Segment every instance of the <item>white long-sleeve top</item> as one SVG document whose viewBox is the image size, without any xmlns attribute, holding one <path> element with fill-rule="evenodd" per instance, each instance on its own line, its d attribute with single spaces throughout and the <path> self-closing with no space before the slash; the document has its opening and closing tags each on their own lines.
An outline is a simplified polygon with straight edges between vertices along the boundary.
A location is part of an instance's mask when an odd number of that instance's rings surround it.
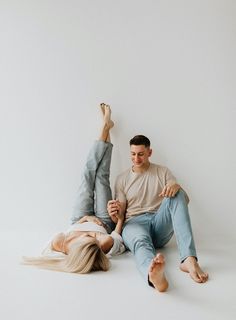
<svg viewBox="0 0 236 320">
<path fill-rule="evenodd" d="M 108 233 L 104 227 L 97 224 L 93 222 L 84 222 L 82 223 L 74 223 L 74 224 L 70 226 L 66 232 L 67 233 L 75 231 L 95 232 L 99 232 L 104 234 L 108 234 Z M 112 247 L 108 253 L 107 254 L 107 255 L 112 256 L 118 255 L 123 253 L 126 249 L 124 245 L 123 240 L 120 234 L 119 235 L 116 231 L 112 231 L 110 235 L 113 239 L 114 242 Z M 42 253 L 44 255 L 54 254 L 59 255 L 64 255 L 64 253 L 59 252 L 52 250 L 51 244 L 52 240 L 53 239 L 50 239 Z"/>
</svg>

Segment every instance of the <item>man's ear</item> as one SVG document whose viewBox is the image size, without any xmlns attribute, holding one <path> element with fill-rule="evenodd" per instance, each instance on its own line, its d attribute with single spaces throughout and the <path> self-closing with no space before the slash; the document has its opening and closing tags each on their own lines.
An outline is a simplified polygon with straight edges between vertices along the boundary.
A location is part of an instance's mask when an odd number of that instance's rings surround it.
<svg viewBox="0 0 236 320">
<path fill-rule="evenodd" d="M 148 154 L 149 158 L 152 154 L 152 149 L 150 147 L 149 152 L 149 156 Z"/>
</svg>

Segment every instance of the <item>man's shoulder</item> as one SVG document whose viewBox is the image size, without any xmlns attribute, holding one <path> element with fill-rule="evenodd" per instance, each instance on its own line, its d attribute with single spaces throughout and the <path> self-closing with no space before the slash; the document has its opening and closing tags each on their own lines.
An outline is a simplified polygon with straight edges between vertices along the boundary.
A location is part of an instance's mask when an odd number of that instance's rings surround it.
<svg viewBox="0 0 236 320">
<path fill-rule="evenodd" d="M 158 171 L 165 171 L 169 170 L 166 166 L 154 163 L 150 163 L 150 169 Z"/>
<path fill-rule="evenodd" d="M 165 166 L 157 164 L 152 164 L 151 170 L 150 173 L 151 176 L 157 176 L 161 179 L 163 179 L 167 182 L 170 183 L 176 183 L 176 179 L 169 168 Z"/>
<path fill-rule="evenodd" d="M 117 179 L 118 179 L 128 176 L 132 170 L 132 168 L 129 168 L 123 171 L 119 174 L 118 173 Z"/>
</svg>

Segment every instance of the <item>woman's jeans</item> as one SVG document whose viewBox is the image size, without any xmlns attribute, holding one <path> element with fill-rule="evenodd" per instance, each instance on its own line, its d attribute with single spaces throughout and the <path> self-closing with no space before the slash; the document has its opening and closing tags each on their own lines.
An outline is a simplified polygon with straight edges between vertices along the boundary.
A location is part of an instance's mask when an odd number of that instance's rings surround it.
<svg viewBox="0 0 236 320">
<path fill-rule="evenodd" d="M 138 216 L 131 218 L 124 226 L 122 235 L 126 247 L 134 254 L 138 268 L 146 281 L 148 278 L 149 268 L 152 260 L 156 254 L 156 249 L 164 246 L 171 238 L 174 232 L 175 234 L 181 262 L 189 256 L 197 257 L 188 209 L 184 194 L 182 190 L 180 190 L 175 197 L 169 198 L 164 198 L 160 207 L 155 213 L 144 213 Z"/>
<path fill-rule="evenodd" d="M 114 224 L 110 218 L 107 209 L 107 202 L 112 199 L 112 196 L 109 177 L 110 177 L 110 168 L 113 144 L 99 140 L 94 142 L 94 144 L 89 153 L 87 159 L 83 173 L 81 179 L 81 181 L 77 195 L 75 205 L 73 209 L 73 214 L 71 219 L 73 224 L 74 223 L 84 216 L 87 215 L 95 215 L 103 221 L 107 225 L 109 233 L 114 227 Z"/>
</svg>

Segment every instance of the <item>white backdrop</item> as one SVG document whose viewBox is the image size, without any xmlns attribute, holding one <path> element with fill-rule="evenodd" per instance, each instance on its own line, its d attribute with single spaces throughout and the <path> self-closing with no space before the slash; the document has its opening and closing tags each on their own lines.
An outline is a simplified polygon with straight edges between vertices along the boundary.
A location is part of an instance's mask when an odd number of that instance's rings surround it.
<svg viewBox="0 0 236 320">
<path fill-rule="evenodd" d="M 235 1 L 219 0 L 140 1 L 134 0 L 111 1 L 107 0 L 93 1 L 63 0 L 20 1 L 0 0 L 0 32 L 1 36 L 0 83 L 1 87 L 0 104 L 0 195 L 1 228 L 5 230 L 19 228 L 25 229 L 62 230 L 69 222 L 73 201 L 86 154 L 92 142 L 98 136 L 101 117 L 98 110 L 99 103 L 104 101 L 111 104 L 116 125 L 112 133 L 114 148 L 112 167 L 112 185 L 116 175 L 130 165 L 128 140 L 135 134 L 145 134 L 152 140 L 153 152 L 152 161 L 168 166 L 177 177 L 191 198 L 190 210 L 196 236 L 206 240 L 208 236 L 233 239 L 235 224 L 234 193 L 235 189 L 235 58 L 236 54 L 235 35 Z"/>
</svg>

